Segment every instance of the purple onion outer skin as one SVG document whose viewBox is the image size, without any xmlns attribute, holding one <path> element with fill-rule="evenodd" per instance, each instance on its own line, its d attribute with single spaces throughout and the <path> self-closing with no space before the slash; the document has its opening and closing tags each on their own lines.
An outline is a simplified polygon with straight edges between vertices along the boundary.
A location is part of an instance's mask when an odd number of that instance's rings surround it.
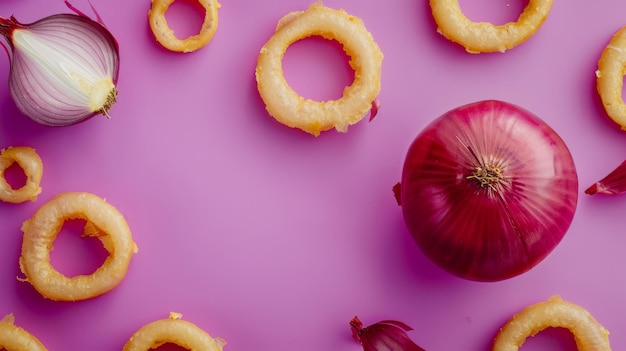
<svg viewBox="0 0 626 351">
<path fill-rule="evenodd" d="M 576 210 L 578 195 L 578 179 L 574 163 L 566 144 L 552 128 L 531 113 L 517 106 L 501 101 L 490 100 L 469 104 L 447 112 L 428 125 L 411 144 L 405 159 L 400 185 L 395 189 L 407 228 L 424 254 L 437 265 L 457 276 L 474 281 L 499 281 L 524 273 L 542 261 L 560 242 L 569 228 Z M 481 185 L 475 177 L 478 166 L 498 167 L 502 176 L 494 183 Z"/>
<path fill-rule="evenodd" d="M 353 339 L 363 346 L 363 351 L 426 351 L 410 339 L 406 332 L 413 330 L 411 327 L 402 322 L 393 320 L 384 320 L 364 328 L 362 323 L 356 315 L 350 322 Z"/>
</svg>

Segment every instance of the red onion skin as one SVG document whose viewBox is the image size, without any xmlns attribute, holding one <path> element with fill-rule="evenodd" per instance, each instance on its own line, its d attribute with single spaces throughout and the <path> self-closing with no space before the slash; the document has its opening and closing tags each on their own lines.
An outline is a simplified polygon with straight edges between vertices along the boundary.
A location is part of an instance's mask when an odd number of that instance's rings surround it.
<svg viewBox="0 0 626 351">
<path fill-rule="evenodd" d="M 622 194 L 626 192 L 626 160 L 618 166 L 603 178 L 586 189 L 585 193 L 589 195 L 599 194 L 612 195 L 617 195 Z"/>
<path fill-rule="evenodd" d="M 404 323 L 393 320 L 385 320 L 371 325 L 367 327 L 363 327 L 362 323 L 356 315 L 350 322 L 353 339 L 362 345 L 364 351 L 426 351 L 411 340 L 405 332 L 414 330 Z"/>
<path fill-rule="evenodd" d="M 424 254 L 436 264 L 456 276 L 475 281 L 499 281 L 522 274 L 541 262 L 561 242 L 573 219 L 578 199 L 578 178 L 571 154 L 560 136 L 542 120 L 520 107 L 501 101 L 490 100 L 469 104 L 450 111 L 435 120 L 418 135 L 409 148 L 405 160 L 400 184 L 394 190 L 401 206 L 407 228 Z M 503 177 L 496 187 L 482 186 L 472 176 L 480 164 L 500 167 Z"/>
</svg>

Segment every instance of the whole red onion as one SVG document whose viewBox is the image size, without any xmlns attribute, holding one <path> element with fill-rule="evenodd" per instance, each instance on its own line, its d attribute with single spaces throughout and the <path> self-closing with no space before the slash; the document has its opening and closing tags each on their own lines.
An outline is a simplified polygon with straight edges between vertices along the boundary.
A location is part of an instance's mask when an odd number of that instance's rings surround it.
<svg viewBox="0 0 626 351">
<path fill-rule="evenodd" d="M 576 209 L 578 194 L 578 181 L 575 166 L 569 150 L 558 134 L 543 121 L 528 111 L 506 102 L 489 100 L 473 103 L 449 111 L 429 124 L 414 140 L 407 153 L 400 182 L 394 189 L 408 229 L 425 255 L 448 272 L 463 278 L 480 281 L 498 281 L 524 273 L 544 259 L 559 243 L 570 226 Z"/>
</svg>

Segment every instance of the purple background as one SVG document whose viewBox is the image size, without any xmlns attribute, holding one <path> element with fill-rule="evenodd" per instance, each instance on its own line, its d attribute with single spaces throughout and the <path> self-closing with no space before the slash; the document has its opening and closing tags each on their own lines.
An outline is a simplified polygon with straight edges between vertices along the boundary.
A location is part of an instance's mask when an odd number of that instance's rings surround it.
<svg viewBox="0 0 626 351">
<path fill-rule="evenodd" d="M 325 132 L 319 138 L 280 125 L 267 115 L 257 92 L 254 71 L 257 53 L 284 13 L 308 8 L 309 0 L 222 0 L 217 33 L 208 46 L 190 55 L 167 52 L 155 42 L 147 22 L 150 0 L 91 0 L 121 46 L 120 95 L 108 121 L 101 116 L 75 126 L 54 129 L 39 126 L 17 111 L 6 86 L 0 90 L 0 147 L 27 145 L 37 148 L 44 162 L 43 192 L 37 201 L 20 205 L 0 203 L 0 315 L 15 313 L 16 323 L 33 333 L 51 350 L 119 350 L 136 329 L 175 310 L 213 336 L 227 339 L 226 351 L 275 350 L 279 351 L 360 350 L 351 338 L 348 322 L 357 314 L 366 326 L 383 319 L 399 319 L 416 329 L 409 336 L 429 351 L 467 350 L 487 351 L 499 327 L 519 309 L 557 294 L 586 308 L 610 331 L 613 350 L 626 349 L 626 335 L 619 332 L 626 323 L 626 282 L 621 269 L 626 265 L 624 223 L 626 197 L 585 196 L 582 191 L 626 159 L 626 135 L 605 116 L 594 89 L 597 60 L 611 36 L 625 23 L 623 0 L 555 1 L 547 20 L 531 40 L 503 54 L 472 55 L 437 34 L 427 1 L 327 0 L 324 5 L 342 8 L 363 19 L 384 53 L 380 114 L 370 123 L 365 119 L 345 133 Z M 390 189 L 399 180 L 404 154 L 414 136 L 430 121 L 455 106 L 483 99 L 501 99 L 523 106 L 548 122 L 569 145 L 578 169 L 581 188 L 579 206 L 569 233 L 548 258 L 526 274 L 503 282 L 477 283 L 453 277 L 431 264 L 412 243 Z M 67 303 L 44 300 L 29 284 L 18 282 L 22 223 L 45 201 L 63 191 L 89 191 L 105 198 L 125 215 L 139 249 L 122 284 L 112 292 L 88 301 Z M 287 79 L 297 91 L 311 98 L 337 98 L 352 76 L 345 56 L 334 43 L 313 39 L 290 46 L 284 62 Z M 52 263 L 68 275 L 94 269 L 104 257 L 94 242 L 78 238 L 77 226 L 67 225 L 56 242 Z M 470 18 L 501 23 L 517 18 L 525 1 L 465 0 L 460 4 Z M 24 23 L 67 10 L 62 1 L 6 0 L 0 2 L 0 17 L 14 15 Z M 173 27 L 182 35 L 192 33 L 201 19 L 192 2 L 178 0 L 167 13 Z M 528 340 L 523 350 L 575 350 L 572 336 L 560 330 L 550 330 Z M 7 81 L 10 66 L 6 57 L 0 60 L 0 81 Z M 88 1 L 75 0 L 72 4 L 90 14 Z"/>
</svg>

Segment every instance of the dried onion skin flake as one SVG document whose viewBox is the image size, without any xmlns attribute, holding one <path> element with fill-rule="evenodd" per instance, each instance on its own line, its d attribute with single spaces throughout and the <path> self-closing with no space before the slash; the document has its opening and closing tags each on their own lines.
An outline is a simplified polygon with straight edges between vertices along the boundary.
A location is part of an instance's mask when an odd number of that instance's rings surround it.
<svg viewBox="0 0 626 351">
<path fill-rule="evenodd" d="M 124 346 L 123 351 L 145 351 L 157 348 L 166 343 L 172 343 L 189 350 L 218 351 L 222 351 L 225 341 L 220 338 L 214 338 L 196 325 L 188 321 L 182 320 L 182 315 L 179 313 L 171 312 L 169 318 L 154 321 L 145 325 L 135 332 Z"/>
<path fill-rule="evenodd" d="M 611 351 L 610 343 L 608 337 L 609 333 L 587 310 L 580 306 L 564 300 L 559 295 L 551 296 L 547 301 L 537 303 L 527 307 L 515 315 L 501 328 L 494 341 L 493 351 L 517 351 L 528 337 L 532 336 L 543 330 L 551 327 L 556 328 L 566 328 L 573 334 L 578 351 Z"/>
</svg>

